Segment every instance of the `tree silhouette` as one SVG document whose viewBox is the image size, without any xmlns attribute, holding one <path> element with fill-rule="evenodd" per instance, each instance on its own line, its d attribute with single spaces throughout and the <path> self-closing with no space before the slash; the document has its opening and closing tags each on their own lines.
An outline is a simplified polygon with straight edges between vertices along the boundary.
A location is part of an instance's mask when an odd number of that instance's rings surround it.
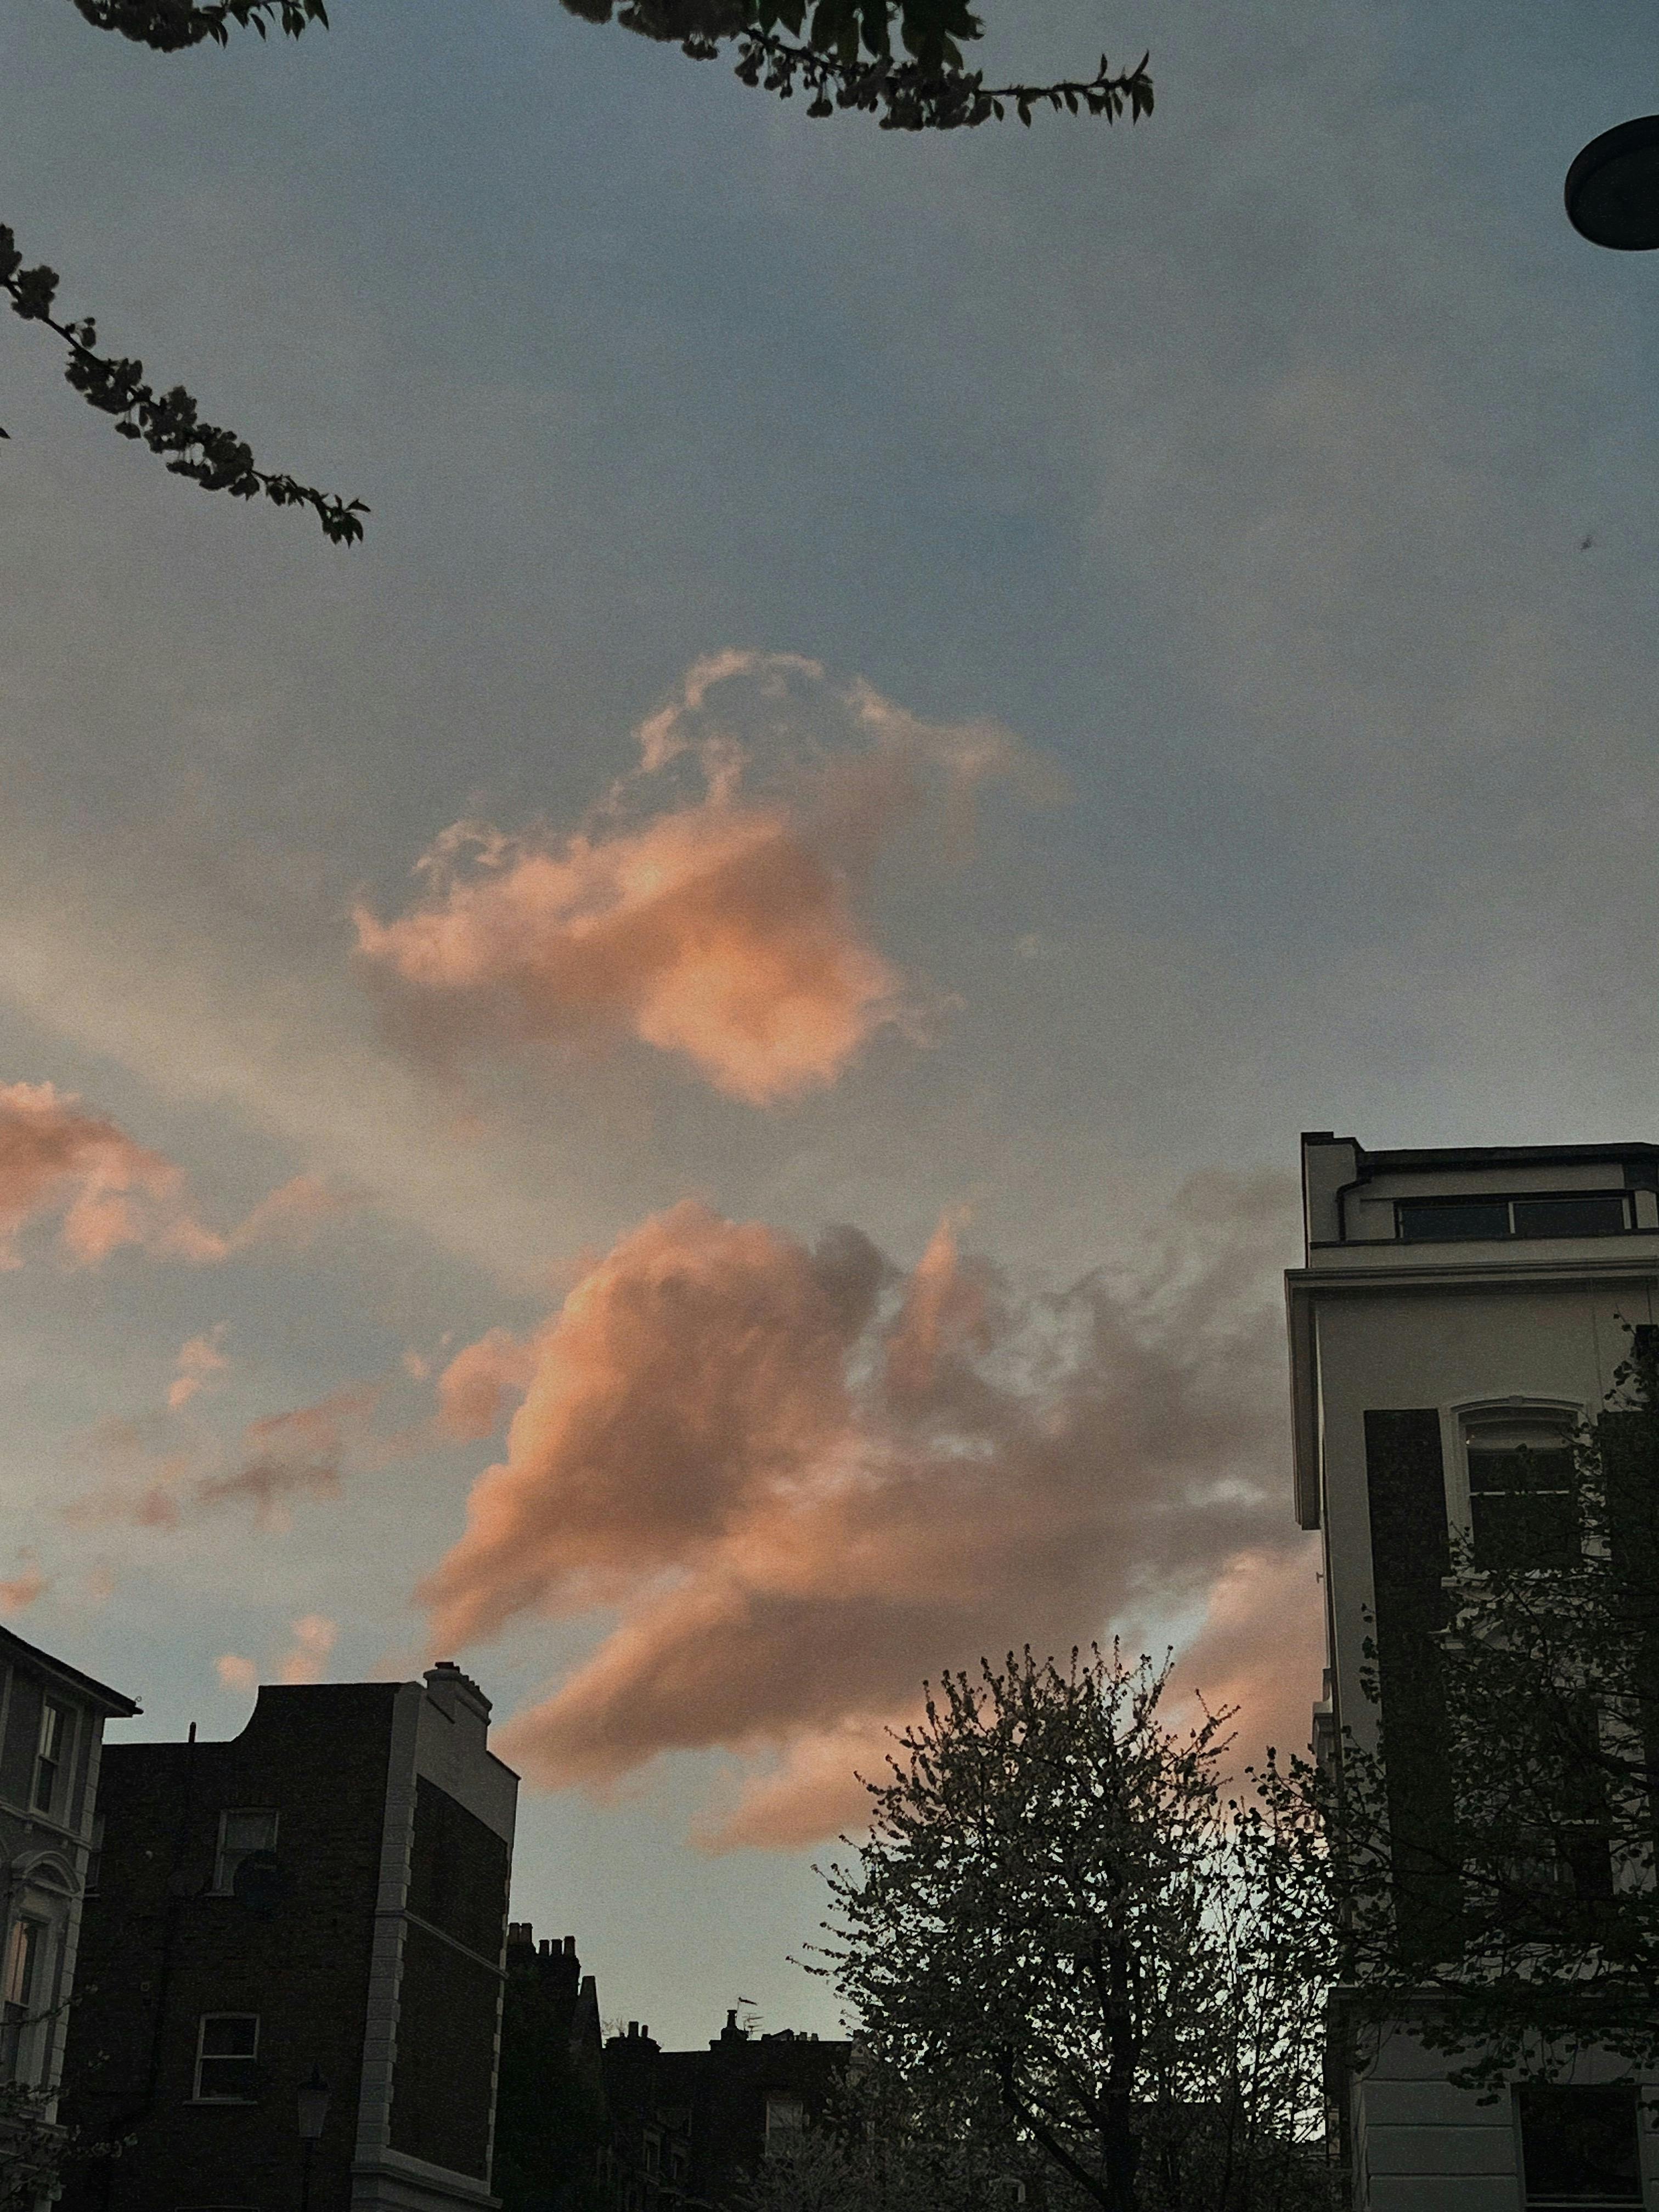
<svg viewBox="0 0 1659 2212">
<path fill-rule="evenodd" d="M 882 129 L 945 130 L 975 126 L 1015 112 L 1027 126 L 1040 106 L 1115 121 L 1127 111 L 1133 122 L 1152 111 L 1153 90 L 1146 63 L 1113 73 L 1103 55 L 1093 76 L 1040 84 L 990 85 L 964 62 L 963 48 L 981 36 L 981 23 L 962 0 L 562 0 L 568 11 L 592 23 L 611 22 L 658 41 L 677 44 L 690 58 L 711 58 L 731 48 L 739 80 L 789 99 L 799 89 L 809 96 L 808 114 L 821 118 L 840 111 L 875 114 Z M 142 441 L 174 472 L 207 490 L 311 509 L 331 542 L 349 545 L 362 538 L 367 506 L 259 466 L 244 439 L 202 418 L 197 399 L 180 384 L 161 392 L 145 378 L 143 362 L 100 351 L 94 318 L 63 319 L 55 311 L 60 276 L 44 263 L 28 268 L 11 229 L 0 224 L 0 285 L 17 317 L 50 330 L 66 347 L 65 379 L 94 408 L 113 417 L 118 434 Z M 87 23 L 162 53 L 177 53 L 211 41 L 226 46 L 232 28 L 298 37 L 311 26 L 329 27 L 325 0 L 70 0 Z"/>
</svg>

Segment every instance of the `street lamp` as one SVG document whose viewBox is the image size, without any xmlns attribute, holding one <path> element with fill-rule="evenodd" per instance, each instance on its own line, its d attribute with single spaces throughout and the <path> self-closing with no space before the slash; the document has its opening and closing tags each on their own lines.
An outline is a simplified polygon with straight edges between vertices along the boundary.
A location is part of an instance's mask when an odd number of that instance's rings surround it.
<svg viewBox="0 0 1659 2212">
<path fill-rule="evenodd" d="M 1644 251 L 1659 248 L 1659 116 L 1648 116 L 1627 121 L 1598 136 L 1580 152 L 1568 170 L 1565 188 L 1565 210 L 1573 227 L 1591 243 L 1618 251 Z"/>
<path fill-rule="evenodd" d="M 331 2092 L 318 2064 L 313 2063 L 309 2078 L 300 2086 L 297 2094 L 298 2130 L 302 2147 L 302 2168 L 300 2212 L 309 2212 L 313 2160 L 317 2142 L 322 2135 Z"/>
</svg>

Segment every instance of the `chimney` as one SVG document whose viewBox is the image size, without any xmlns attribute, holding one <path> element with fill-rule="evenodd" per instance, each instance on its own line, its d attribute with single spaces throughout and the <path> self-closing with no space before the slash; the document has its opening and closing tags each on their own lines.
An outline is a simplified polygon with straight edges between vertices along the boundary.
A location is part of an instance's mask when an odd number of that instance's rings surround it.
<svg viewBox="0 0 1659 2212">
<path fill-rule="evenodd" d="M 487 1724 L 493 1706 L 478 1686 L 462 1672 L 456 1662 L 445 1660 L 428 1670 L 424 1677 L 428 1695 L 451 1722 L 458 1719 L 463 1711 Z"/>
</svg>

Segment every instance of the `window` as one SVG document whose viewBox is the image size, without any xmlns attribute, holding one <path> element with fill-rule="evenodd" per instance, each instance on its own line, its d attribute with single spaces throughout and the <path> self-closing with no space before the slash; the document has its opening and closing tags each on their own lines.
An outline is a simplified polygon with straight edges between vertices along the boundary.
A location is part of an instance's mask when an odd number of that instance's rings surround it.
<svg viewBox="0 0 1659 2212">
<path fill-rule="evenodd" d="M 21 2081 L 28 2079 L 28 2037 L 26 2033 L 38 1996 L 41 1960 L 46 1948 L 46 1924 L 39 1919 L 22 1917 L 13 1922 L 7 1937 L 0 1988 L 0 2074 L 7 2080 Z"/>
<path fill-rule="evenodd" d="M 277 1839 L 278 1815 L 275 1809 L 237 1808 L 221 1812 L 213 1888 L 216 1893 L 230 1893 L 234 1890 L 236 1873 L 244 1860 L 258 1853 L 274 1851 Z"/>
<path fill-rule="evenodd" d="M 1631 1195 L 1622 1192 L 1540 1194 L 1537 1196 L 1406 1199 L 1396 1201 L 1396 1231 L 1401 1241 L 1449 1242 L 1589 1237 L 1617 1233 L 1632 1227 Z"/>
<path fill-rule="evenodd" d="M 1529 2084 L 1516 2090 L 1522 2142 L 1526 2212 L 1579 2212 L 1579 2209 L 1641 2204 L 1638 2130 L 1637 2092 L 1633 2085 L 1589 2087 Z"/>
<path fill-rule="evenodd" d="M 799 2096 L 768 2093 L 765 2102 L 765 2147 L 769 2154 L 799 2134 L 805 2124 L 804 2102 Z"/>
<path fill-rule="evenodd" d="M 241 2014 L 204 2014 L 200 2018 L 194 2089 L 196 2102 L 253 2102 L 257 2087 L 256 2067 L 259 2026 L 258 2016 Z"/>
<path fill-rule="evenodd" d="M 1474 1561 L 1477 1568 L 1565 1567 L 1578 1559 L 1581 1549 L 1571 1433 L 1565 1414 L 1494 1408 L 1465 1416 L 1464 1425 Z"/>
<path fill-rule="evenodd" d="M 51 1814 L 55 1807 L 60 1768 L 68 1747 L 70 1716 L 64 1708 L 48 1700 L 43 1706 L 39 1730 L 32 1803 L 34 1809 Z"/>
</svg>

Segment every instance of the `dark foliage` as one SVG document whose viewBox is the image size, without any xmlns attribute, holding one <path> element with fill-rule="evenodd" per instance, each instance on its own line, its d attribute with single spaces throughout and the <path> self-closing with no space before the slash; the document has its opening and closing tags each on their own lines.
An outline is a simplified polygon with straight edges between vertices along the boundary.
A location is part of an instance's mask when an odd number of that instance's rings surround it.
<svg viewBox="0 0 1659 2212">
<path fill-rule="evenodd" d="M 562 0 L 567 9 L 586 21 L 617 23 L 647 38 L 678 45 L 690 58 L 714 59 L 726 45 L 734 46 L 738 79 L 788 99 L 799 89 L 809 96 L 808 115 L 824 118 L 839 110 L 876 113 L 883 128 L 919 131 L 970 127 L 1016 112 L 1026 125 L 1041 105 L 1115 121 L 1127 110 L 1133 121 L 1153 111 L 1153 89 L 1146 55 L 1135 68 L 1112 72 L 1103 54 L 1094 76 L 1037 85 L 1017 82 L 992 86 L 965 64 L 962 47 L 981 36 L 981 24 L 961 0 Z"/>
<path fill-rule="evenodd" d="M 738 79 L 787 100 L 801 91 L 814 118 L 846 111 L 877 115 L 882 128 L 918 131 L 972 127 L 1015 112 L 1027 126 L 1040 106 L 1115 121 L 1127 112 L 1133 122 L 1152 112 L 1153 89 L 1145 55 L 1135 68 L 1112 71 L 1103 54 L 1094 76 L 1042 84 L 985 84 L 983 72 L 967 68 L 962 50 L 981 35 L 981 24 L 963 0 L 562 0 L 572 14 L 676 45 L 690 58 L 711 58 L 732 47 Z M 92 406 L 114 417 L 116 429 L 163 458 L 169 470 L 207 490 L 311 508 L 331 542 L 349 544 L 362 538 L 365 505 L 258 467 L 244 440 L 201 419 L 197 401 L 182 385 L 159 392 L 145 380 L 141 362 L 99 353 L 94 320 L 61 321 L 52 313 L 58 278 L 46 264 L 26 269 L 10 230 L 0 226 L 0 283 L 18 317 L 46 326 L 67 346 L 66 380 Z M 87 23 L 165 54 L 228 40 L 232 27 L 299 37 L 310 25 L 329 26 L 325 0 L 71 0 Z"/>
<path fill-rule="evenodd" d="M 1434 1689 L 1432 1759 L 1444 1785 L 1433 1792 L 1399 1787 L 1423 1765 L 1409 1736 L 1390 1728 L 1386 1650 L 1381 1684 L 1370 1647 L 1367 1694 L 1382 1703 L 1376 1732 L 1347 1729 L 1330 1772 L 1300 1764 L 1268 1779 L 1274 1796 L 1319 1811 L 1336 1893 L 1349 2017 L 1359 2042 L 1408 2016 L 1427 2045 L 1453 2057 L 1452 2080 L 1487 2093 L 1595 2046 L 1639 2070 L 1659 2063 L 1659 1364 L 1650 1334 L 1641 1333 L 1604 1408 L 1572 1452 L 1572 1545 L 1478 1560 L 1467 1537 L 1450 1542 L 1443 1620 L 1421 1638 Z"/>
</svg>

